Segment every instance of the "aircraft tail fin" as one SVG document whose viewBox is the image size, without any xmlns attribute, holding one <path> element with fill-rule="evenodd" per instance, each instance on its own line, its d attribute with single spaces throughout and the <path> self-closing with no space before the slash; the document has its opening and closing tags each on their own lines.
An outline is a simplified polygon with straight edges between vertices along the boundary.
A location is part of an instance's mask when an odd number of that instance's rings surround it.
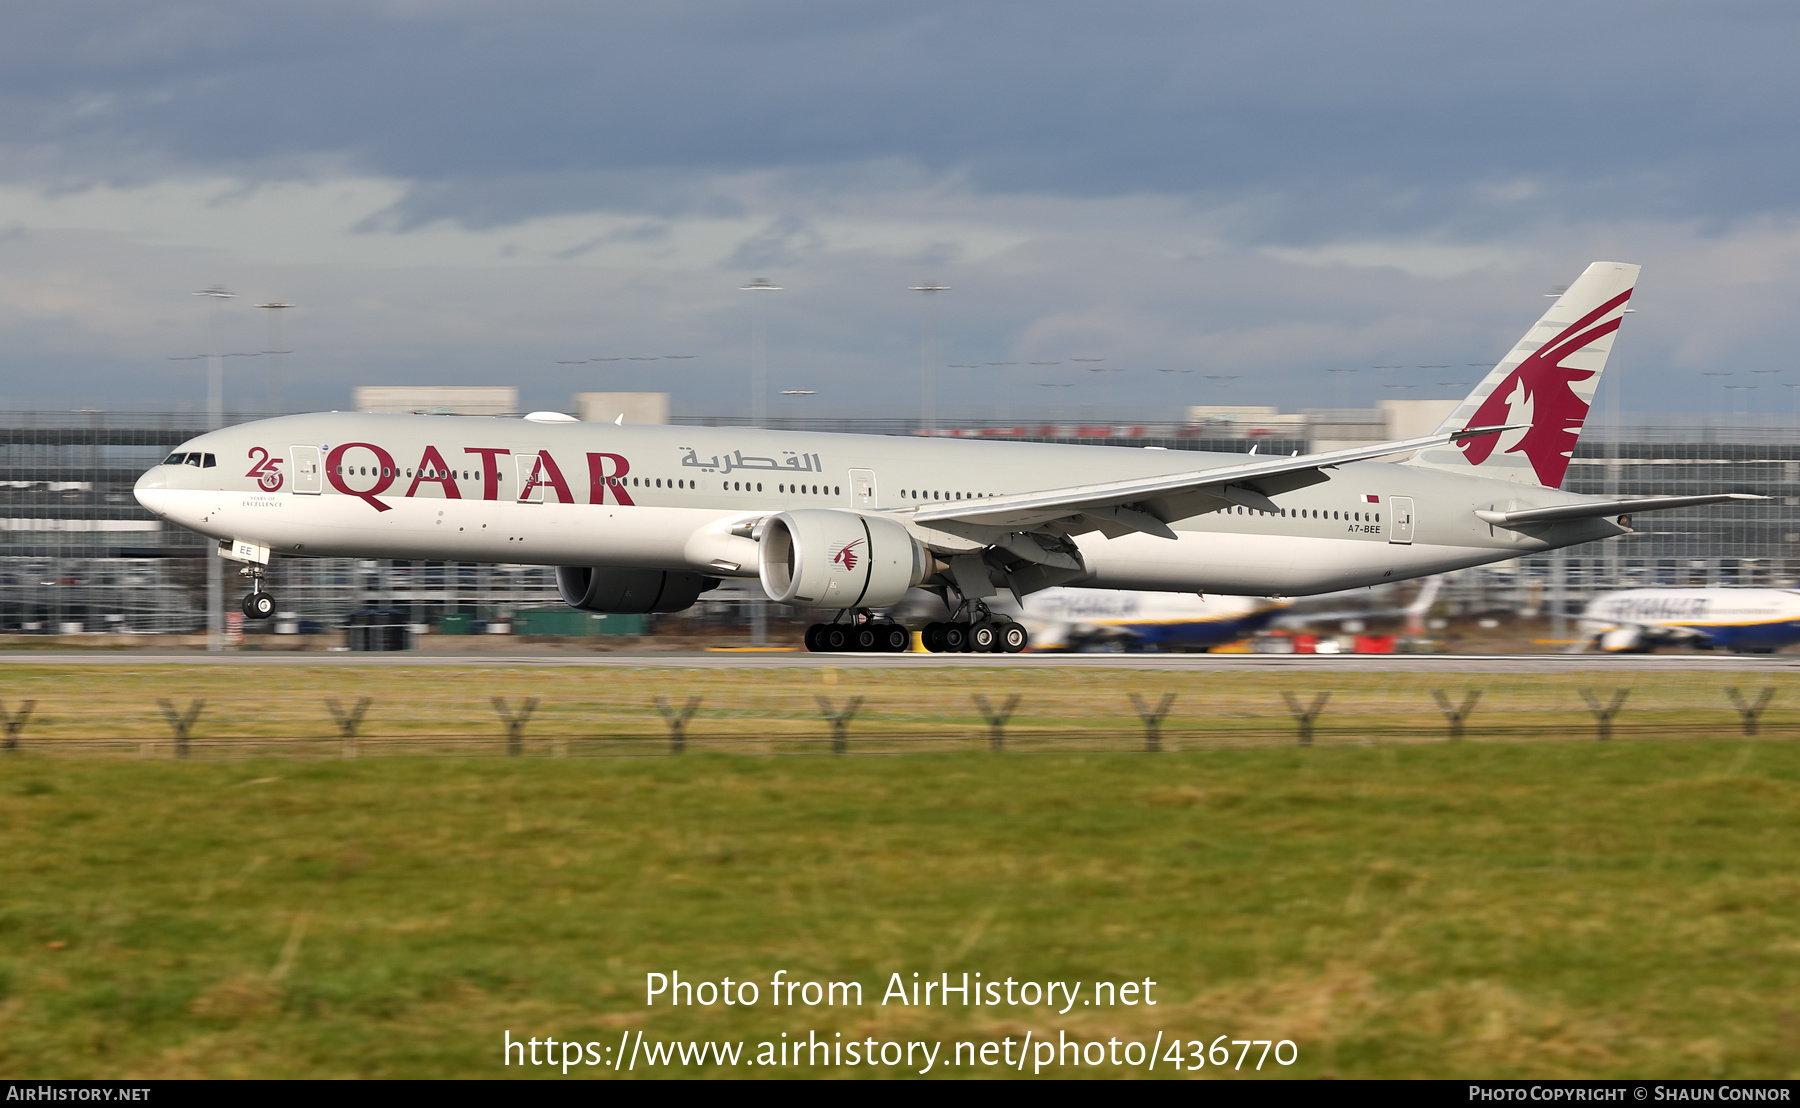
<svg viewBox="0 0 1800 1108">
<path fill-rule="evenodd" d="M 1596 261 L 1561 295 L 1525 337 L 1497 364 L 1439 428 L 1439 434 L 1476 426 L 1520 425 L 1522 429 L 1495 436 L 1464 440 L 1422 451 L 1407 464 L 1554 488 L 1560 487 L 1584 424 L 1617 330 L 1635 286 L 1640 266 Z"/>
</svg>

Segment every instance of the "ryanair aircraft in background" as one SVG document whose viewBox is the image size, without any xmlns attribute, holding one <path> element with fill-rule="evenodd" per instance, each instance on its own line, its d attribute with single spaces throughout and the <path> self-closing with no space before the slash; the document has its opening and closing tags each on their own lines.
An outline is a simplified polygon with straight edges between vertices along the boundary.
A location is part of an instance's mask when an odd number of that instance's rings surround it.
<svg viewBox="0 0 1800 1108">
<path fill-rule="evenodd" d="M 1027 644 L 1026 628 L 989 608 L 989 597 L 1026 597 L 1057 586 L 1245 596 L 1316 595 L 1437 574 L 1626 534 L 1634 513 L 1753 498 L 1741 493 L 1618 500 L 1570 493 L 1560 488 L 1639 271 L 1635 264 L 1592 263 L 1431 436 L 1293 457 L 732 428 L 595 424 L 544 411 L 516 419 L 338 413 L 286 416 L 210 432 L 184 444 L 136 483 L 138 501 L 157 515 L 219 541 L 219 555 L 244 563 L 246 616 L 266 619 L 277 607 L 262 577 L 276 557 L 358 557 L 552 565 L 564 601 L 587 612 L 679 612 L 726 578 L 755 579 L 776 603 L 834 614 L 806 634 L 809 650 L 906 651 L 909 629 L 877 614 L 919 587 L 943 598 L 952 617 L 921 629 L 930 651 L 1016 652 Z"/>
<path fill-rule="evenodd" d="M 1688 588 L 1680 589 L 1634 589 L 1602 595 L 1591 602 L 1580 618 L 1580 628 L 1594 646 L 1607 653 L 1650 652 L 1660 646 L 1685 646 L 1698 649 L 1726 649 L 1741 653 L 1767 653 L 1800 641 L 1800 590 L 1745 588 Z"/>
<path fill-rule="evenodd" d="M 1290 605 L 1288 601 L 1238 596 L 1055 587 L 1024 596 L 1017 614 L 1029 633 L 1033 650 L 1078 650 L 1090 648 L 1177 650 L 1204 649 L 1240 640 L 1263 630 Z"/>
</svg>

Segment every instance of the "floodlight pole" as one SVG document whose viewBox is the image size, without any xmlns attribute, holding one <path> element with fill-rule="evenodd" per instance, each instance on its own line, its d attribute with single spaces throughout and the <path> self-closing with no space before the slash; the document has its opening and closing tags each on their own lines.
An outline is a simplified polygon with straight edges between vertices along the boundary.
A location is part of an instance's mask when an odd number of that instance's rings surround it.
<svg viewBox="0 0 1800 1108">
<path fill-rule="evenodd" d="M 213 285 L 194 294 L 209 298 L 213 306 L 210 312 L 213 349 L 209 356 L 208 405 L 208 430 L 219 430 L 223 425 L 223 355 L 219 310 L 224 301 L 236 296 L 221 286 Z M 223 563 L 210 542 L 207 551 L 207 651 L 222 652 Z"/>
<path fill-rule="evenodd" d="M 767 421 L 766 401 L 767 383 L 766 318 L 766 298 L 756 297 L 753 306 L 752 349 L 752 394 L 751 425 L 760 429 Z M 765 596 L 757 595 L 752 600 L 751 638 L 753 646 L 766 646 L 768 635 L 768 601 Z M 740 287 L 740 291 L 766 292 L 781 291 L 781 287 L 773 285 L 766 278 L 758 277 L 748 284 Z M 761 592 L 760 579 L 756 588 Z"/>
<path fill-rule="evenodd" d="M 766 301 L 762 298 L 756 298 L 753 309 L 752 332 L 752 385 L 751 426 L 761 428 L 767 419 L 766 397 L 767 385 L 766 330 Z M 740 291 L 769 292 L 781 291 L 782 287 L 773 285 L 766 278 L 756 277 L 748 284 L 740 287 Z"/>
<path fill-rule="evenodd" d="M 922 427 L 929 435 L 937 429 L 937 376 L 938 362 L 937 317 L 935 293 L 949 290 L 950 286 L 928 283 L 918 286 L 910 286 L 908 290 L 921 292 L 924 298 L 925 330 L 921 355 L 922 393 Z"/>
<path fill-rule="evenodd" d="M 283 366 L 282 355 L 288 352 L 281 345 L 280 310 L 295 307 L 290 303 L 272 301 L 255 305 L 257 308 L 269 310 L 269 335 L 268 348 L 262 352 L 275 358 L 268 373 L 268 392 L 267 397 L 268 415 L 281 415 Z"/>
</svg>

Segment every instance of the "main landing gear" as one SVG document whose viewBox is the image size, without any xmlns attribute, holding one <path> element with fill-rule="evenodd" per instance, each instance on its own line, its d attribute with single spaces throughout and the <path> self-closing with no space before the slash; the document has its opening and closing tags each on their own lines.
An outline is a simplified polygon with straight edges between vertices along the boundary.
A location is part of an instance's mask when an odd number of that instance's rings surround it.
<svg viewBox="0 0 1800 1108">
<path fill-rule="evenodd" d="M 905 652 L 910 644 L 910 633 L 904 625 L 875 617 L 866 610 L 858 610 L 850 623 L 810 624 L 804 635 L 805 646 L 809 652 Z"/>
<path fill-rule="evenodd" d="M 922 642 L 927 651 L 950 653 L 1019 653 L 1028 644 L 1028 635 L 1024 626 L 1003 617 L 996 618 L 981 604 L 971 611 L 971 619 L 928 623 L 921 634 Z M 806 629 L 804 641 L 808 652 L 905 652 L 910 644 L 910 633 L 903 625 L 876 617 L 864 610 L 857 612 L 850 623 L 813 624 Z"/>
<path fill-rule="evenodd" d="M 964 600 L 955 614 L 964 618 L 928 624 L 921 635 L 923 645 L 930 652 L 1019 653 L 1028 644 L 1028 634 L 1023 626 L 1004 617 L 995 617 L 986 604 L 979 600 Z"/>
<path fill-rule="evenodd" d="M 249 565 L 240 571 L 240 576 L 250 579 L 252 591 L 242 601 L 242 611 L 247 618 L 260 620 L 269 618 L 276 610 L 277 605 L 273 596 L 262 589 L 264 567 L 259 565 Z"/>
<path fill-rule="evenodd" d="M 972 622 L 935 622 L 927 625 L 922 634 L 922 643 L 929 652 L 1017 653 L 1023 650 L 1029 641 L 1025 627 L 1004 618 L 996 619 L 985 616 Z"/>
</svg>

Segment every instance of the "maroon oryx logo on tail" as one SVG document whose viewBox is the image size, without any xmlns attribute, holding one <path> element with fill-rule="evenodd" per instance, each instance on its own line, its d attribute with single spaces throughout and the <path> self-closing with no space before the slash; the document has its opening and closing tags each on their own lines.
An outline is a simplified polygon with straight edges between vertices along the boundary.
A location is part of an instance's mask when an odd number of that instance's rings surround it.
<svg viewBox="0 0 1800 1108">
<path fill-rule="evenodd" d="M 838 550 L 832 559 L 833 564 L 841 565 L 847 571 L 854 571 L 859 560 L 859 556 L 855 552 L 855 548 L 864 543 L 867 539 L 858 539 Z"/>
<path fill-rule="evenodd" d="M 1598 322 L 1627 302 L 1632 292 L 1629 288 L 1583 316 L 1523 360 L 1487 397 L 1466 426 L 1493 426 L 1514 421 L 1515 405 L 1532 404 L 1530 428 L 1507 453 L 1525 453 L 1542 485 L 1552 488 L 1560 488 L 1590 405 L 1575 392 L 1572 384 L 1592 379 L 1596 372 L 1563 366 L 1563 360 L 1620 328 L 1619 318 Z M 1499 435 L 1457 442 L 1471 465 L 1482 465 L 1496 449 Z"/>
</svg>

